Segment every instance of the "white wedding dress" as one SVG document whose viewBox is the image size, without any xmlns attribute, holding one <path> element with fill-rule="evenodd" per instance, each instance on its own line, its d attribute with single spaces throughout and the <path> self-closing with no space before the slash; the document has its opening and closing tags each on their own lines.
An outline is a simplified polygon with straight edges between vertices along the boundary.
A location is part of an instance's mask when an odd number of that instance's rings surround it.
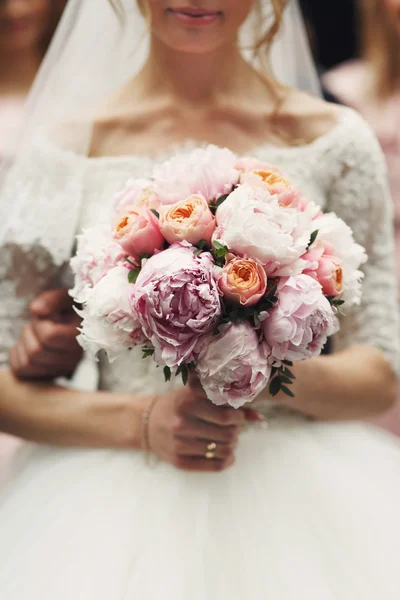
<svg viewBox="0 0 400 600">
<path fill-rule="evenodd" d="M 371 426 L 355 423 L 317 423 L 269 404 L 259 405 L 269 421 L 268 429 L 251 426 L 242 434 L 235 466 L 219 474 L 184 473 L 163 462 L 148 467 L 141 451 L 64 449 L 25 444 L 0 495 L 0 600 L 397 600 L 400 596 L 400 447 L 397 440 Z M 390 215 L 383 163 L 377 144 L 360 117 L 348 109 L 341 109 L 340 121 L 331 132 L 308 146 L 278 149 L 267 145 L 253 150 L 252 154 L 280 166 L 313 200 L 345 219 L 369 254 L 362 306 L 343 320 L 341 333 L 335 341 L 337 349 L 352 344 L 369 344 L 380 347 L 395 364 L 398 358 L 398 333 Z M 26 158 L 29 186 L 22 192 L 32 195 L 32 223 L 35 199 L 44 194 L 53 199 L 45 222 L 36 220 L 39 242 L 41 229 L 54 229 L 54 249 L 67 242 L 70 229 L 92 225 L 107 217 L 111 198 L 129 177 L 148 175 L 155 160 L 144 156 L 88 159 L 55 148 L 43 136 Z M 26 302 L 48 284 L 54 273 L 46 255 L 37 250 L 26 263 L 19 248 L 9 247 L 8 262 L 3 260 L 0 288 L 0 354 L 5 364 L 8 347 L 14 342 L 23 321 Z M 100 363 L 100 388 L 110 390 L 146 394 L 165 391 L 165 384 L 151 359 L 142 360 L 140 352 L 132 351 L 114 365 Z"/>
</svg>

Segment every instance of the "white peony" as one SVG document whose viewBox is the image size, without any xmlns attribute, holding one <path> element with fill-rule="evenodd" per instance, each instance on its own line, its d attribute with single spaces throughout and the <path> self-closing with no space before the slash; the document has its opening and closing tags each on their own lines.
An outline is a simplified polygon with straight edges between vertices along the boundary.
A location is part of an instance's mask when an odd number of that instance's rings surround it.
<svg viewBox="0 0 400 600">
<path fill-rule="evenodd" d="M 295 209 L 280 206 L 277 196 L 273 196 L 266 190 L 255 189 L 246 184 L 238 187 L 217 210 L 216 217 L 218 227 L 213 238 L 223 243 L 234 253 L 254 259 L 261 263 L 265 268 L 267 275 L 282 276 L 287 276 L 300 273 L 306 264 L 300 257 L 305 253 L 310 240 L 311 233 L 315 229 L 311 214 L 300 212 Z"/>
<path fill-rule="evenodd" d="M 91 356 L 95 357 L 100 350 L 105 350 L 110 361 L 114 360 L 125 350 L 146 341 L 140 325 L 131 306 L 130 297 L 133 286 L 128 281 L 129 270 L 123 266 L 119 266 L 110 270 L 93 288 L 92 293 L 84 308 L 80 313 L 83 319 L 80 329 L 81 333 L 78 340 L 81 345 Z"/>
<path fill-rule="evenodd" d="M 113 268 L 124 258 L 126 254 L 120 245 L 113 238 L 112 230 L 107 225 L 99 225 L 90 229 L 86 230 L 80 235 L 77 236 L 78 244 L 76 255 L 71 259 L 70 264 L 72 271 L 75 276 L 75 287 L 69 292 L 77 303 L 85 303 L 91 295 L 92 289 L 109 270 Z"/>
<path fill-rule="evenodd" d="M 341 261 L 341 267 L 343 275 L 343 289 L 341 297 L 346 303 L 346 306 L 359 305 L 362 293 L 362 287 L 361 283 L 364 275 L 360 268 L 367 260 L 367 256 L 364 248 L 355 242 L 351 228 L 341 219 L 334 213 L 327 213 L 320 216 L 313 221 L 314 229 L 319 231 L 317 240 L 330 243 L 333 247 L 335 256 Z"/>
</svg>

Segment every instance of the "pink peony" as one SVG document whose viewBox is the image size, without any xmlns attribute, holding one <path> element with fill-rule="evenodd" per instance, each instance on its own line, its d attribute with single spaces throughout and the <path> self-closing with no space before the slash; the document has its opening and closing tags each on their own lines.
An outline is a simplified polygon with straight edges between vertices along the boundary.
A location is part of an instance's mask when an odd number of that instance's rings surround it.
<svg viewBox="0 0 400 600">
<path fill-rule="evenodd" d="M 145 336 L 130 303 L 130 296 L 132 285 L 128 281 L 129 269 L 123 266 L 119 266 L 110 270 L 96 285 L 90 298 L 80 313 L 83 319 L 78 340 L 85 350 L 94 357 L 101 350 L 105 350 L 110 360 L 114 360 L 127 349 L 145 342 Z"/>
<path fill-rule="evenodd" d="M 303 259 L 308 261 L 309 265 L 304 271 L 304 273 L 313 277 L 319 282 L 325 295 L 334 297 L 341 294 L 343 287 L 343 274 L 341 266 L 341 260 L 337 258 L 333 254 L 334 250 L 332 244 L 317 240 L 303 257 Z"/>
<path fill-rule="evenodd" d="M 162 206 L 160 209 L 160 229 L 165 238 L 170 244 L 185 240 L 191 244 L 196 244 L 203 240 L 205 240 L 209 246 L 211 243 L 211 238 L 216 226 L 215 218 L 211 212 L 207 200 L 201 195 L 193 194 L 187 198 L 171 206 Z"/>
<path fill-rule="evenodd" d="M 143 206 L 138 208 L 133 208 L 124 214 L 119 218 L 114 230 L 114 237 L 128 254 L 138 259 L 146 254 L 150 255 L 163 247 L 165 241 L 160 229 L 158 219 L 147 207 Z"/>
<path fill-rule="evenodd" d="M 270 195 L 268 191 L 255 189 L 246 184 L 238 187 L 217 210 L 216 217 L 218 227 L 213 238 L 223 243 L 235 254 L 253 258 L 263 265 L 268 275 L 281 276 L 286 276 L 302 272 L 306 264 L 301 258 L 306 251 L 313 228 L 312 219 L 310 215 L 280 206 L 276 197 Z"/>
<path fill-rule="evenodd" d="M 181 364 L 192 362 L 195 356 L 195 352 L 206 334 L 213 330 L 221 313 L 221 308 L 214 263 L 209 253 L 203 253 L 197 258 L 194 253 L 195 248 L 187 244 L 173 244 L 169 249 L 154 256 L 146 261 L 139 275 L 132 296 L 133 305 L 145 333 L 155 348 L 155 360 L 174 369 Z"/>
<path fill-rule="evenodd" d="M 233 303 L 240 304 L 243 306 L 251 306 L 257 304 L 261 299 L 265 293 L 267 284 L 267 278 L 264 268 L 254 260 L 237 257 L 232 255 L 227 256 L 228 261 L 221 271 L 218 282 L 219 288 L 225 299 Z"/>
<path fill-rule="evenodd" d="M 267 345 L 259 343 L 256 331 L 246 322 L 228 324 L 220 335 L 208 339 L 198 357 L 196 369 L 204 389 L 209 399 L 216 405 L 228 404 L 236 408 L 240 407 L 256 398 L 267 385 L 271 372 L 268 359 L 269 352 Z"/>
<path fill-rule="evenodd" d="M 126 254 L 119 244 L 113 239 L 112 232 L 108 226 L 102 225 L 83 231 L 81 235 L 77 236 L 78 243 L 77 252 L 70 262 L 71 268 L 75 276 L 75 285 L 70 294 L 76 302 L 83 303 L 88 299 L 91 293 L 92 289 L 108 271 L 124 260 Z"/>
<path fill-rule="evenodd" d="M 155 167 L 153 174 L 155 182 L 155 189 L 162 203 L 170 205 L 183 200 L 193 194 L 201 194 L 209 202 L 216 200 L 219 196 L 229 193 L 238 182 L 239 175 L 235 167 L 235 155 L 227 149 L 222 149 L 211 145 L 204 149 L 197 149 L 185 155 L 179 155 L 164 163 Z"/>
<path fill-rule="evenodd" d="M 280 279 L 277 290 L 278 304 L 268 313 L 261 316 L 264 338 L 271 351 L 271 360 L 279 363 L 284 360 L 293 361 L 293 362 L 312 358 L 319 355 L 329 336 L 333 335 L 338 329 L 338 322 L 329 302 L 323 294 L 320 284 L 314 279 L 305 274 Z"/>
<path fill-rule="evenodd" d="M 117 214 L 125 213 L 134 207 L 147 206 L 147 208 L 157 210 L 160 203 L 158 198 L 152 187 L 152 181 L 145 179 L 131 179 L 126 185 L 123 190 L 116 195 L 114 199 L 114 209 Z"/>
</svg>

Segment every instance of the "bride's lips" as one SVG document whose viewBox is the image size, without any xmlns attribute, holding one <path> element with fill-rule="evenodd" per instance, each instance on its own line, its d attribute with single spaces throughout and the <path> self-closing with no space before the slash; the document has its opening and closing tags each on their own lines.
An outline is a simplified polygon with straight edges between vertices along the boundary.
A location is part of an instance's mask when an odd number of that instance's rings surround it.
<svg viewBox="0 0 400 600">
<path fill-rule="evenodd" d="M 181 23 L 187 27 L 192 27 L 196 28 L 211 25 L 220 19 L 223 12 L 204 9 L 200 9 L 185 7 L 176 9 L 168 9 L 168 12 L 176 17 Z"/>
</svg>

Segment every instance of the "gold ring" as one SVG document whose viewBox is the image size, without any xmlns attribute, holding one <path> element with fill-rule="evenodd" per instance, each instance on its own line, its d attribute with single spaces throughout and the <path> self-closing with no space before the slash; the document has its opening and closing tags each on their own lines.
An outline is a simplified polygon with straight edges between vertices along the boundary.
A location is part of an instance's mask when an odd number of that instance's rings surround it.
<svg viewBox="0 0 400 600">
<path fill-rule="evenodd" d="M 204 455 L 207 460 L 212 460 L 214 459 L 216 455 L 215 451 L 217 447 L 217 444 L 214 442 L 210 442 L 207 446 L 206 451 Z"/>
</svg>

